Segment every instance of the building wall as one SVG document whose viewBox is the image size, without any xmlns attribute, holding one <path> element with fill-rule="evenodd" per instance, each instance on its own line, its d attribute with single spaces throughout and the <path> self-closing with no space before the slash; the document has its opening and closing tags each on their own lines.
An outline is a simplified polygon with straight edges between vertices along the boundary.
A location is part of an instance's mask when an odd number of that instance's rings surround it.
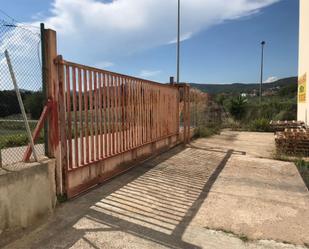
<svg viewBox="0 0 309 249">
<path fill-rule="evenodd" d="M 309 88 L 308 84 L 309 72 L 309 0 L 300 0 L 300 15 L 299 50 L 299 72 L 298 105 L 298 120 L 305 121 L 307 125 L 309 121 Z M 300 87 L 301 85 L 306 87 L 304 96 L 301 96 Z M 306 75 L 306 82 L 304 82 L 304 75 Z M 302 98 L 305 97 L 305 100 Z M 302 84 L 299 83 L 302 82 Z"/>
</svg>

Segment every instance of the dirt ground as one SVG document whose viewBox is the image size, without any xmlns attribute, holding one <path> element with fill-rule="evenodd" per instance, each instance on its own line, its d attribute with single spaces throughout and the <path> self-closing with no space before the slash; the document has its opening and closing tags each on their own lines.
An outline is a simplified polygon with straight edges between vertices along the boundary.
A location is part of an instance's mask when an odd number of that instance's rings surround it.
<svg viewBox="0 0 309 249">
<path fill-rule="evenodd" d="M 270 159 L 274 151 L 274 138 L 272 133 L 254 133 L 225 131 L 220 135 L 209 138 L 196 140 L 186 147 L 179 146 L 147 162 L 76 199 L 62 204 L 49 219 L 34 230 L 28 229 L 15 241 L 4 248 L 153 248 L 172 248 L 257 249 L 306 248 L 309 244 L 309 194 L 294 164 Z"/>
</svg>

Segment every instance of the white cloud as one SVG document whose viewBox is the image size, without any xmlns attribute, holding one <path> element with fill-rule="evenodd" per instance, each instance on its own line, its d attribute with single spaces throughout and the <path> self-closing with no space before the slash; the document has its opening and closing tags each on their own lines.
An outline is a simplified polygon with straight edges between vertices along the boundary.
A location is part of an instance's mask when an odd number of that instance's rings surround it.
<svg viewBox="0 0 309 249">
<path fill-rule="evenodd" d="M 142 70 L 139 75 L 140 77 L 144 77 L 148 78 L 151 77 L 149 78 L 156 76 L 160 74 L 162 72 L 159 70 L 152 71 L 150 70 Z"/>
<path fill-rule="evenodd" d="M 271 83 L 277 81 L 279 78 L 275 76 L 271 76 L 268 78 L 267 79 L 265 82 L 266 83 Z"/>
<path fill-rule="evenodd" d="M 155 0 L 115 0 L 111 2 L 107 2 L 96 0 L 54 0 L 50 11 L 51 15 L 43 20 L 47 26 L 58 31 L 60 52 L 63 53 L 65 58 L 90 64 L 97 63 L 107 58 L 113 58 L 131 54 L 138 51 L 170 43 L 171 41 L 175 41 L 176 33 L 176 19 L 177 1 Z M 228 20 L 234 20 L 245 16 L 249 16 L 263 8 L 281 0 L 181 0 L 182 8 L 182 40 L 189 39 L 197 33 L 212 26 Z"/>
<path fill-rule="evenodd" d="M 115 65 L 113 62 L 107 61 L 101 61 L 99 62 L 95 64 L 94 63 L 94 67 L 100 68 L 102 69 L 112 67 Z"/>
</svg>

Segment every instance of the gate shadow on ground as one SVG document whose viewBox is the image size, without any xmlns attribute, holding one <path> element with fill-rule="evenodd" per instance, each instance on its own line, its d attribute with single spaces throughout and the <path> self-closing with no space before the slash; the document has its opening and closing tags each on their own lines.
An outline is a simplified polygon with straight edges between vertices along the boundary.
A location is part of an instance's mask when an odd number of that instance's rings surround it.
<svg viewBox="0 0 309 249">
<path fill-rule="evenodd" d="M 183 236 L 190 223 L 196 215 L 218 177 L 233 153 L 233 150 L 212 152 L 204 148 L 192 147 L 187 148 L 179 146 L 169 151 L 110 181 L 102 187 L 98 188 L 83 196 L 67 203 L 60 207 L 50 222 L 29 235 L 33 239 L 28 248 L 74 248 L 101 248 L 103 243 L 108 249 L 112 245 L 131 243 L 138 239 L 144 243 L 152 242 L 170 248 L 200 248 L 199 246 L 183 241 Z"/>
</svg>

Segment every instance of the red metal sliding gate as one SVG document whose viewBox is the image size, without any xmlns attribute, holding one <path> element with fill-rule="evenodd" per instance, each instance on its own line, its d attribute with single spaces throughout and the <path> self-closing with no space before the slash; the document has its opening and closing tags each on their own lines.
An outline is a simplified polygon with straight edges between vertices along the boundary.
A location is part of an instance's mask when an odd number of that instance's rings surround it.
<svg viewBox="0 0 309 249">
<path fill-rule="evenodd" d="M 57 56 L 56 41 L 56 33 L 51 30 L 45 30 L 46 50 L 46 58 L 44 62 L 46 73 L 47 93 L 52 109 L 48 124 L 48 149 L 50 157 L 55 157 L 57 162 L 57 177 L 58 193 L 65 193 L 69 197 L 75 196 L 90 187 L 114 176 L 130 168 L 123 162 L 132 161 L 138 157 L 137 153 L 151 155 L 153 145 L 164 140 L 178 137 L 180 125 L 179 118 L 180 102 L 183 102 L 183 115 L 184 141 L 188 141 L 190 136 L 189 89 L 188 85 L 172 85 L 162 84 L 86 66 L 63 60 L 62 56 Z"/>
</svg>

